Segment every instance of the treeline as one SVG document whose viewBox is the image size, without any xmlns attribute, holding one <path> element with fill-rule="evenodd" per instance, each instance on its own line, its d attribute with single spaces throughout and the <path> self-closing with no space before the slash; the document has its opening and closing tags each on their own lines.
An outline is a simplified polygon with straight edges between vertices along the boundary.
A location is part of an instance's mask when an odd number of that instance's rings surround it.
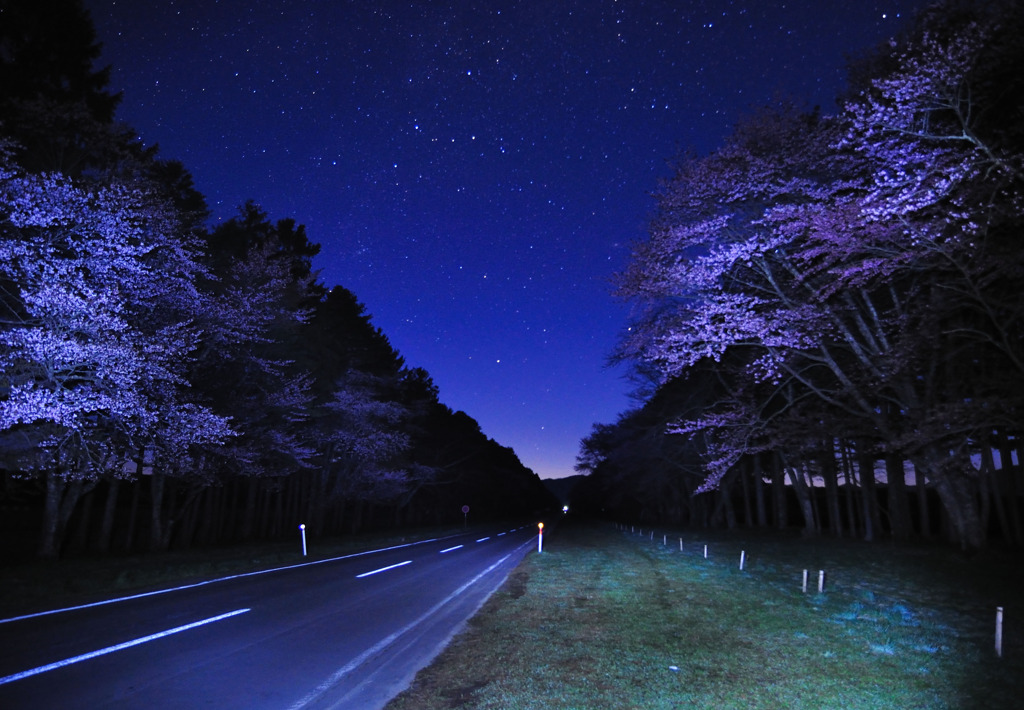
<svg viewBox="0 0 1024 710">
<path fill-rule="evenodd" d="M 291 218 L 273 221 L 253 202 L 242 206 L 235 218 L 209 229 L 206 204 L 183 164 L 163 160 L 113 117 L 120 98 L 107 90 L 108 70 L 94 70 L 99 51 L 90 19 L 79 0 L 4 2 L 0 32 L 0 441 L 2 531 L 9 544 L 28 528 L 39 531 L 37 553 L 51 558 L 68 549 L 113 550 L 153 549 L 293 535 L 302 522 L 314 536 L 375 527 L 463 521 L 462 505 L 470 505 L 475 520 L 530 514 L 552 502 L 539 479 L 509 450 L 486 437 L 475 420 L 442 404 L 428 372 L 407 366 L 350 290 L 320 284 L 312 265 L 319 248 Z"/>
<path fill-rule="evenodd" d="M 617 293 L 636 305 L 636 314 L 616 356 L 633 364 L 639 381 L 649 383 L 643 406 L 610 425 L 598 425 L 582 445 L 578 468 L 592 474 L 580 490 L 593 508 L 675 524 L 801 525 L 808 531 L 902 538 L 942 534 L 969 550 L 982 547 L 993 537 L 1024 545 L 1020 465 L 1024 382 L 1024 249 L 1020 246 L 1024 219 L 1024 8 L 1020 3 L 947 0 L 924 10 L 909 31 L 852 66 L 849 89 L 836 116 L 773 105 L 738 125 L 723 147 L 708 156 L 686 156 L 661 191 L 649 238 L 635 246 Z"/>
</svg>

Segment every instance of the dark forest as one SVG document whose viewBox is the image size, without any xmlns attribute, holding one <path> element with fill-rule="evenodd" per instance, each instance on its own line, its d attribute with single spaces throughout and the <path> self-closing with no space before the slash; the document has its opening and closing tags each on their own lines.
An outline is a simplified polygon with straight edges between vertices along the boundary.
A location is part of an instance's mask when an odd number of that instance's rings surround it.
<svg viewBox="0 0 1024 710">
<path fill-rule="evenodd" d="M 293 219 L 272 220 L 254 201 L 240 206 L 237 216 L 210 229 L 206 204 L 184 164 L 161 159 L 156 147 L 143 147 L 132 129 L 114 120 L 121 97 L 108 92 L 109 69 L 94 69 L 100 50 L 88 15 L 78 1 L 4 3 L 0 25 L 0 340 L 3 378 L 0 382 L 0 517 L 7 555 L 52 558 L 67 552 L 153 550 L 283 537 L 304 523 L 312 535 L 464 521 L 462 506 L 469 505 L 475 521 L 517 518 L 554 503 L 536 474 L 524 466 L 513 451 L 488 438 L 471 416 L 444 406 L 428 372 L 406 364 L 351 291 L 319 282 L 312 263 L 320 248 Z"/>
<path fill-rule="evenodd" d="M 634 246 L 631 262 L 618 279 L 618 292 L 637 312 L 615 357 L 633 365 L 643 405 L 611 424 L 597 425 L 583 445 L 578 468 L 591 474 L 579 491 L 590 507 L 657 524 L 798 527 L 806 533 L 881 539 L 942 538 L 972 552 L 994 541 L 1022 545 L 1021 424 L 1024 364 L 1021 231 L 1024 182 L 1024 86 L 1018 69 L 1024 60 L 1024 16 L 1019 3 L 944 2 L 925 10 L 905 34 L 854 62 L 838 115 L 799 110 L 782 102 L 752 114 L 713 154 L 682 157 L 672 178 L 661 186 L 649 239 Z"/>
</svg>

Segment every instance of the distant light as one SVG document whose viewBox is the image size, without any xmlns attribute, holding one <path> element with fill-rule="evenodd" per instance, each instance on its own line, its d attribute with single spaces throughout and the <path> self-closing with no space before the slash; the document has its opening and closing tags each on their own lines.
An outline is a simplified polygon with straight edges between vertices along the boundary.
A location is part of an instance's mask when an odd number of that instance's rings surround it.
<svg viewBox="0 0 1024 710">
<path fill-rule="evenodd" d="M 562 511 L 563 509 L 563 513 L 568 513 L 569 509 L 569 507 L 568 505 L 564 505 Z"/>
</svg>

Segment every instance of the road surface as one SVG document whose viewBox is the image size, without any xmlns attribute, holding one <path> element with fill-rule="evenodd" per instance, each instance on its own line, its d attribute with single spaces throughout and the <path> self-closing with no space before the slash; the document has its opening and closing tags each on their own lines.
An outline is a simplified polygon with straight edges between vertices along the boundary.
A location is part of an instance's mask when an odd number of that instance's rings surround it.
<svg viewBox="0 0 1024 710">
<path fill-rule="evenodd" d="M 186 708 L 316 710 L 328 708 L 378 709 L 404 688 L 499 585 L 536 542 L 536 529 L 529 527 L 447 537 L 259 573 L 249 574 L 82 607 L 0 621 L 0 709 L 13 709 Z"/>
</svg>

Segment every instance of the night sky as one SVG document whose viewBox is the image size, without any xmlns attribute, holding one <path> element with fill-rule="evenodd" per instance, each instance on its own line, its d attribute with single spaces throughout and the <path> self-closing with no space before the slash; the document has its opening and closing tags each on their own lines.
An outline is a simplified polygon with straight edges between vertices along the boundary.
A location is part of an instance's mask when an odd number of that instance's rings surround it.
<svg viewBox="0 0 1024 710">
<path fill-rule="evenodd" d="M 354 292 L 409 366 L 426 368 L 440 389 L 441 401 L 478 419 L 487 435 L 515 449 L 524 463 L 545 478 L 571 475 L 579 443 L 595 422 L 611 422 L 632 404 L 623 370 L 605 366 L 629 311 L 611 297 L 611 275 L 624 267 L 631 243 L 644 237 L 658 180 L 669 175 L 669 161 L 683 150 L 712 151 L 742 115 L 780 95 L 831 112 L 843 83 L 845 59 L 893 35 L 924 0 L 663 1 L 563 0 L 413 2 L 318 0 L 86 0 L 104 49 L 100 64 L 113 64 L 111 89 L 125 92 L 118 118 L 137 129 L 146 145 L 159 144 L 162 158 L 182 160 L 219 221 L 232 217 L 247 198 L 261 205 L 272 220 L 293 217 L 323 249 L 314 264 L 326 286 L 340 284 Z"/>
</svg>

